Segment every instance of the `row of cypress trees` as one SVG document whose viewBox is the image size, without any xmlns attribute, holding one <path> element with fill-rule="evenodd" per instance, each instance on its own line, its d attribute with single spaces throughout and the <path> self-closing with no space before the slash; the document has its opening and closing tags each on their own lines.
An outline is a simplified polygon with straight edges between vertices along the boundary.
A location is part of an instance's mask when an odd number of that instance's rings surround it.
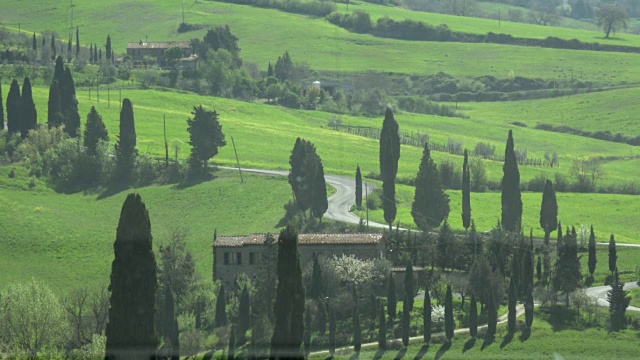
<svg viewBox="0 0 640 360">
<path fill-rule="evenodd" d="M 28 77 L 24 77 L 22 88 L 22 93 L 20 93 L 20 88 L 17 80 L 15 78 L 12 82 L 6 100 L 7 124 L 6 124 L 9 134 L 20 134 L 23 139 L 28 135 L 29 130 L 35 129 L 37 125 L 37 113 L 33 99 L 31 83 Z M 4 110 L 0 104 L 0 129 L 4 129 L 5 125 L 4 120 Z M 0 85 L 0 103 L 2 98 L 2 91 Z"/>
</svg>

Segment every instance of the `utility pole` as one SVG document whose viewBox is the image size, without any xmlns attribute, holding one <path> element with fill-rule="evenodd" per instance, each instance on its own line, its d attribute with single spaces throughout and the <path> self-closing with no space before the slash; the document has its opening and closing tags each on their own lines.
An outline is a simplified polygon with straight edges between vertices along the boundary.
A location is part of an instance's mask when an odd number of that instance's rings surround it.
<svg viewBox="0 0 640 360">
<path fill-rule="evenodd" d="M 74 21 L 74 9 L 75 7 L 74 2 L 75 1 L 71 0 L 71 10 L 72 14 L 71 19 L 71 31 L 70 29 L 71 34 L 70 39 L 71 37 L 71 42 L 73 42 Z"/>
<path fill-rule="evenodd" d="M 184 0 L 182 2 L 182 22 L 184 25 L 185 21 L 184 8 Z"/>
<path fill-rule="evenodd" d="M 369 218 L 368 199 L 368 185 L 365 181 L 365 202 L 366 214 L 366 218 L 367 232 L 369 229 Z"/>
<path fill-rule="evenodd" d="M 501 9 L 499 9 L 499 29 L 501 26 Z"/>
<path fill-rule="evenodd" d="M 232 142 L 234 149 L 235 154 L 237 162 L 237 164 L 239 172 L 241 179 L 241 183 L 243 183 L 243 178 L 241 170 L 241 166 L 240 165 L 238 156 L 234 140 L 233 136 L 231 136 Z"/>
<path fill-rule="evenodd" d="M 166 132 L 166 114 L 164 114 L 163 117 L 164 136 L 165 154 L 165 167 L 168 168 L 169 156 L 168 144 Z"/>
</svg>

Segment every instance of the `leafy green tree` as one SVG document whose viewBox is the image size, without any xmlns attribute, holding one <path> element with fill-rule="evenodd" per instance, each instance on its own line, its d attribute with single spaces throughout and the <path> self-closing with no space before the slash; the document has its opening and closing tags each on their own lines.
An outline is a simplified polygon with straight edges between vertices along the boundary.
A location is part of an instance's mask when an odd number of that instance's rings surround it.
<svg viewBox="0 0 640 360">
<path fill-rule="evenodd" d="M 222 131 L 222 127 L 218 120 L 218 115 L 216 111 L 209 111 L 205 109 L 200 105 L 194 108 L 192 112 L 193 118 L 188 118 L 187 121 L 190 138 L 189 143 L 192 147 L 190 158 L 194 166 L 198 166 L 202 172 L 206 172 L 208 160 L 212 158 L 218 154 L 218 149 L 226 145 L 225 136 Z"/>
<path fill-rule="evenodd" d="M 475 296 L 472 295 L 471 300 L 469 319 L 469 325 L 470 333 L 471 337 L 475 338 L 477 336 L 478 324 L 478 315 L 477 304 Z"/>
<path fill-rule="evenodd" d="M 462 213 L 463 225 L 466 231 L 468 230 L 471 224 L 471 205 L 470 194 L 471 190 L 470 173 L 469 165 L 468 160 L 468 152 L 465 148 L 464 155 L 463 169 L 462 184 Z"/>
<path fill-rule="evenodd" d="M 598 9 L 595 14 L 596 16 L 596 25 L 602 29 L 607 40 L 612 32 L 615 34 L 619 29 L 626 29 L 629 21 L 629 15 L 622 9 L 612 4 L 606 4 Z"/>
<path fill-rule="evenodd" d="M 360 353 L 362 342 L 362 336 L 360 323 L 359 310 L 360 312 L 359 305 L 359 301 L 357 291 L 355 285 L 353 288 L 353 295 L 355 306 L 353 316 L 353 327 L 354 335 L 353 340 L 354 350 L 356 353 Z"/>
<path fill-rule="evenodd" d="M 276 299 L 274 308 L 275 318 L 274 332 L 271 341 L 271 358 L 277 358 L 302 358 L 305 354 L 300 350 L 304 331 L 303 315 L 305 300 L 305 296 L 302 278 L 302 272 L 297 247 L 298 233 L 290 224 L 280 234 L 278 241 L 278 258 L 277 269 L 278 281 Z"/>
<path fill-rule="evenodd" d="M 148 211 L 139 194 L 130 193 L 123 204 L 114 245 L 115 258 L 112 265 L 110 289 L 111 293 L 109 315 L 109 321 L 106 328 L 106 358 L 125 358 L 135 352 L 136 356 L 149 358 L 154 356 L 158 343 L 158 339 L 156 335 L 156 317 L 155 294 L 157 289 L 156 270 L 156 262 L 153 250 L 150 219 Z"/>
<path fill-rule="evenodd" d="M 274 75 L 279 81 L 283 83 L 291 78 L 293 71 L 294 66 L 288 51 L 286 51 L 282 56 L 278 58 L 274 68 Z"/>
<path fill-rule="evenodd" d="M 512 130 L 509 130 L 507 144 L 505 150 L 505 159 L 503 168 L 502 191 L 502 219 L 501 223 L 503 228 L 508 231 L 517 232 L 521 229 L 522 208 L 522 204 L 520 186 L 520 176 L 514 148 L 514 143 Z"/>
<path fill-rule="evenodd" d="M 100 114 L 96 110 L 94 106 L 92 106 L 87 118 L 84 134 L 83 142 L 88 154 L 95 156 L 97 153 L 97 149 L 100 142 L 109 142 L 109 137 L 108 132 Z"/>
<path fill-rule="evenodd" d="M 395 182 L 398 169 L 398 163 L 400 155 L 399 125 L 395 120 L 392 110 L 387 107 L 380 135 L 380 172 L 383 183 L 383 196 L 382 200 L 385 220 L 389 226 L 390 231 L 395 218 L 397 211 L 395 200 Z"/>
<path fill-rule="evenodd" d="M 358 164 L 355 177 L 356 191 L 355 197 L 356 205 L 356 206 L 359 211 L 362 207 L 362 179 L 361 170 L 359 166 Z"/>
<path fill-rule="evenodd" d="M 582 278 L 580 261 L 578 255 L 578 248 L 576 238 L 570 234 L 567 234 L 564 239 L 555 267 L 555 275 L 553 281 L 553 286 L 555 290 L 564 292 L 566 300 L 566 306 L 569 307 L 569 294 L 581 286 L 581 282 Z"/>
<path fill-rule="evenodd" d="M 431 341 L 432 321 L 432 310 L 431 299 L 428 285 L 425 288 L 424 300 L 423 305 L 423 339 L 424 343 L 428 345 Z"/>
<path fill-rule="evenodd" d="M 165 59 L 171 64 L 172 64 L 184 57 L 183 49 L 181 47 L 177 46 L 176 47 L 170 48 L 165 50 L 164 53 Z"/>
<path fill-rule="evenodd" d="M 379 349 L 384 350 L 386 347 L 386 322 L 384 305 L 382 303 L 380 306 L 379 318 L 378 337 L 378 345 Z"/>
<path fill-rule="evenodd" d="M 441 268 L 443 271 L 447 266 L 453 270 L 455 255 L 456 255 L 454 241 L 455 243 L 455 236 L 447 220 L 445 219 L 440 229 L 437 240 L 437 245 L 436 262 Z"/>
<path fill-rule="evenodd" d="M 22 138 L 26 138 L 29 131 L 36 128 L 37 124 L 37 113 L 34 101 L 33 100 L 32 90 L 30 81 L 28 77 L 25 77 L 22 88 L 22 93 L 20 99 L 20 108 L 19 112 L 20 116 L 20 130 Z"/>
<path fill-rule="evenodd" d="M 222 327 L 227 325 L 228 321 L 226 311 L 226 297 L 225 288 L 223 284 L 221 284 L 216 301 L 215 316 L 215 321 L 214 326 L 217 328 Z"/>
<path fill-rule="evenodd" d="M 132 103 L 128 98 L 124 98 L 120 114 L 120 127 L 119 137 L 115 145 L 116 159 L 116 181 L 125 184 L 130 182 L 134 167 L 137 154 L 136 143 L 137 135 L 136 137 L 135 123 Z"/>
<path fill-rule="evenodd" d="M 454 331 L 455 325 L 453 311 L 453 303 L 452 296 L 451 285 L 447 285 L 447 288 L 445 298 L 445 336 L 450 343 L 454 335 Z"/>
<path fill-rule="evenodd" d="M 593 274 L 595 271 L 597 263 L 596 250 L 596 237 L 594 231 L 593 225 L 592 224 L 590 231 L 589 243 L 588 252 L 588 269 L 591 277 L 593 278 Z"/>
<path fill-rule="evenodd" d="M 312 216 L 321 219 L 328 208 L 328 203 L 326 191 L 326 183 L 324 177 L 324 171 L 321 159 L 317 153 L 315 146 L 312 142 L 298 138 L 292 151 L 289 162 L 291 167 L 288 178 L 293 191 L 298 209 L 303 213 L 310 208 Z"/>
<path fill-rule="evenodd" d="M 623 330 L 626 326 L 626 321 L 625 312 L 631 300 L 631 296 L 628 296 L 628 292 L 624 290 L 624 283 L 620 282 L 618 270 L 616 268 L 613 276 L 615 281 L 611 284 L 611 288 L 607 293 L 607 300 L 609 303 L 610 320 L 611 330 L 616 331 Z"/>
<path fill-rule="evenodd" d="M 393 324 L 395 317 L 397 309 L 397 301 L 395 283 L 393 273 L 390 273 L 389 276 L 387 294 L 387 311 L 390 323 Z"/>
<path fill-rule="evenodd" d="M 428 143 L 425 143 L 421 162 L 415 182 L 416 186 L 414 201 L 412 204 L 412 216 L 415 222 L 424 232 L 428 232 L 435 227 L 439 226 L 447 217 L 450 211 L 448 195 L 444 192 L 437 167 L 430 155 L 430 151 L 428 147 Z"/>
<path fill-rule="evenodd" d="M 516 283 L 513 276 L 511 276 L 510 281 L 508 297 L 508 329 L 510 333 L 515 333 L 516 317 L 516 308 L 517 296 Z"/>
<path fill-rule="evenodd" d="M 0 298 L 0 316 L 5 342 L 2 344 L 10 349 L 23 350 L 32 358 L 37 358 L 38 352 L 47 347 L 57 347 L 63 345 L 68 326 L 65 310 L 49 287 L 33 279 L 25 284 L 11 284 L 2 291 Z"/>
<path fill-rule="evenodd" d="M 236 68 L 242 66 L 242 61 L 239 55 L 240 49 L 238 45 L 238 38 L 232 34 L 228 25 L 223 26 L 217 26 L 213 29 L 208 30 L 203 39 L 203 46 L 196 47 L 196 50 L 201 57 L 206 58 L 209 49 L 212 49 L 216 51 L 223 49 L 230 52 L 233 57 L 233 64 Z"/>
<path fill-rule="evenodd" d="M 609 269 L 613 276 L 614 271 L 617 269 L 617 257 L 618 259 L 615 239 L 613 234 L 611 234 L 609 243 L 608 248 L 608 261 Z"/>
<path fill-rule="evenodd" d="M 109 33 L 106 39 L 106 47 L 105 45 L 106 51 L 106 55 L 107 59 L 111 59 L 112 50 L 112 46 L 110 34 Z M 97 62 L 97 59 L 96 60 Z"/>
<path fill-rule="evenodd" d="M 249 293 L 248 286 L 245 286 L 242 291 L 239 304 L 238 311 L 238 332 L 239 338 L 238 345 L 243 345 L 246 341 L 246 332 L 250 329 L 251 315 L 251 308 L 250 297 Z"/>
<path fill-rule="evenodd" d="M 20 112 L 21 98 L 19 85 L 16 79 L 14 79 L 11 84 L 9 92 L 7 98 L 6 102 L 7 114 L 7 129 L 10 134 L 19 133 L 21 130 Z"/>
</svg>

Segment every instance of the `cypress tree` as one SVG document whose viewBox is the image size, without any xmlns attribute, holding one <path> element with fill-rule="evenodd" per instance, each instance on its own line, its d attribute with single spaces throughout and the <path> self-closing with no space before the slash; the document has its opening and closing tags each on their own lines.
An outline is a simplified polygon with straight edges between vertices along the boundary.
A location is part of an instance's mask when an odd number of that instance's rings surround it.
<svg viewBox="0 0 640 360">
<path fill-rule="evenodd" d="M 552 183 L 550 180 L 546 180 L 543 192 L 540 214 L 540 227 L 544 230 L 545 234 L 544 242 L 545 246 L 549 246 L 550 233 L 556 230 L 558 222 L 557 216 L 558 212 L 558 208 L 555 191 Z"/>
<path fill-rule="evenodd" d="M 497 326 L 497 306 L 495 298 L 494 291 L 490 290 L 489 298 L 487 304 L 488 323 L 487 326 L 487 337 L 492 339 L 495 335 Z"/>
<path fill-rule="evenodd" d="M 87 121 L 85 127 L 83 141 L 88 154 L 95 156 L 97 153 L 98 146 L 100 141 L 109 142 L 109 137 L 108 132 L 100 114 L 96 110 L 93 105 L 87 116 Z"/>
<path fill-rule="evenodd" d="M 69 61 L 73 60 L 72 59 L 72 41 L 71 36 L 70 34 L 69 40 L 67 44 L 67 53 Z"/>
<path fill-rule="evenodd" d="M 60 104 L 60 90 L 58 81 L 54 79 L 50 87 L 49 93 L 48 106 L 48 127 L 51 128 L 56 127 L 62 125 L 62 116 Z"/>
<path fill-rule="evenodd" d="M 530 329 L 533 321 L 534 313 L 533 289 L 533 288 L 530 284 L 527 290 L 527 294 L 525 302 L 525 316 L 526 326 Z"/>
<path fill-rule="evenodd" d="M 440 180 L 440 176 L 436 165 L 430 155 L 430 151 L 428 147 L 428 143 L 425 143 L 421 162 L 415 182 L 416 187 L 414 201 L 412 204 L 412 216 L 415 222 L 424 232 L 428 232 L 435 227 L 439 226 L 442 221 L 447 218 L 450 210 L 449 203 L 449 197 L 444 191 Z"/>
<path fill-rule="evenodd" d="M 513 276 L 511 276 L 510 280 L 508 296 L 508 329 L 510 333 L 515 333 L 516 317 L 516 306 L 517 298 L 516 283 Z"/>
<path fill-rule="evenodd" d="M 34 31 L 32 41 L 32 50 L 35 52 L 37 52 L 37 44 L 36 35 Z"/>
<path fill-rule="evenodd" d="M 516 232 L 520 230 L 521 226 L 522 208 L 522 204 L 520 186 L 520 177 L 517 160 L 515 154 L 512 130 L 509 130 L 507 144 L 505 150 L 505 159 L 503 168 L 502 191 L 502 219 L 501 223 L 503 228 L 508 231 Z"/>
<path fill-rule="evenodd" d="M 414 296 L 413 271 L 413 267 L 411 261 L 409 261 L 406 266 L 404 280 L 404 287 L 405 291 L 404 302 L 404 309 L 408 309 L 410 313 L 413 309 Z"/>
<path fill-rule="evenodd" d="M 298 232 L 289 224 L 279 235 L 278 244 L 278 251 L 277 274 L 278 279 L 275 304 L 274 308 L 275 320 L 274 332 L 271 341 L 271 358 L 303 358 L 304 354 L 300 349 L 302 344 L 304 331 L 304 316 L 305 294 L 302 279 L 302 272 L 297 248 Z"/>
<path fill-rule="evenodd" d="M 57 81 L 60 87 L 63 82 L 65 69 L 64 66 L 64 60 L 60 56 L 56 58 L 55 63 L 53 79 L 53 81 Z"/>
<path fill-rule="evenodd" d="M 246 341 L 246 333 L 250 327 L 251 312 L 250 297 L 248 289 L 248 286 L 245 286 L 241 294 L 238 311 L 238 339 L 239 337 L 238 345 L 243 345 Z"/>
<path fill-rule="evenodd" d="M 524 268 L 524 284 L 521 285 L 522 293 L 525 294 L 529 286 L 533 287 L 534 281 L 534 265 L 533 242 L 533 234 L 531 229 L 530 235 L 529 242 L 525 249 L 524 254 L 523 264 Z"/>
<path fill-rule="evenodd" d="M 3 130 L 5 127 L 5 123 L 4 125 L 5 120 L 4 113 L 4 108 L 2 100 L 3 99 L 2 94 L 2 86 L 0 82 L 0 130 Z"/>
<path fill-rule="evenodd" d="M 90 44 L 90 59 L 89 61 L 92 65 L 94 62 L 93 44 Z"/>
<path fill-rule="evenodd" d="M 304 340 L 305 358 L 308 358 L 310 354 L 311 350 L 312 331 L 311 326 L 312 322 L 311 315 L 311 311 L 309 306 L 307 306 L 305 312 L 305 329 Z"/>
<path fill-rule="evenodd" d="M 106 53 L 107 59 L 111 59 L 112 49 L 111 39 L 110 34 L 107 36 L 106 43 Z"/>
<path fill-rule="evenodd" d="M 317 319 L 319 333 L 323 336 L 326 334 L 327 322 L 327 316 L 328 318 L 326 304 L 325 305 L 324 301 L 319 301 L 318 304 L 318 321 Z"/>
<path fill-rule="evenodd" d="M 324 174 L 324 170 L 321 158 L 315 153 L 314 159 L 315 167 L 315 173 L 313 178 L 312 191 L 312 200 L 311 209 L 312 215 L 320 220 L 320 224 L 322 222 L 322 218 L 324 214 L 328 209 L 328 201 L 327 197 L 326 184 Z"/>
<path fill-rule="evenodd" d="M 268 67 L 267 76 L 270 77 L 274 76 L 273 69 L 273 68 L 270 62 L 269 61 Z"/>
<path fill-rule="evenodd" d="M 536 272 L 536 277 L 539 283 L 540 282 L 542 281 L 542 264 L 541 257 L 539 256 L 537 257 Z"/>
<path fill-rule="evenodd" d="M 559 254 L 563 244 L 563 236 L 561 223 L 559 220 L 557 228 L 558 229 L 557 234 L 557 239 L 556 243 L 557 249 L 556 248 L 558 256 Z"/>
<path fill-rule="evenodd" d="M 156 315 L 155 296 L 157 288 L 156 265 L 152 242 L 151 226 L 147 209 L 139 194 L 132 194 L 128 195 L 123 205 L 118 226 L 114 247 L 115 257 L 112 264 L 111 281 L 109 288 L 111 292 L 109 314 L 109 321 L 106 326 L 106 357 L 111 359 L 126 358 L 133 354 L 140 358 L 150 358 L 155 355 L 158 342 L 156 334 Z"/>
<path fill-rule="evenodd" d="M 582 279 L 581 266 L 578 256 L 578 251 L 576 238 L 570 234 L 567 234 L 562 244 L 555 268 L 555 275 L 553 281 L 554 288 L 558 291 L 563 291 L 565 294 L 567 308 L 569 305 L 569 294 L 579 287 Z"/>
<path fill-rule="evenodd" d="M 425 290 L 424 300 L 423 307 L 423 337 L 424 343 L 428 345 L 431 341 L 432 319 L 432 308 L 430 294 L 428 285 Z"/>
<path fill-rule="evenodd" d="M 97 44 L 94 44 L 93 51 L 93 56 L 94 64 L 95 64 L 99 63 L 98 58 L 98 53 Z"/>
<path fill-rule="evenodd" d="M 71 137 L 76 137 L 80 136 L 81 119 L 78 112 L 76 94 L 74 81 L 69 67 L 66 67 L 64 72 L 63 79 L 60 89 L 60 97 L 61 109 L 64 115 L 65 132 Z"/>
<path fill-rule="evenodd" d="M 387 293 L 387 311 L 390 323 L 393 327 L 393 321 L 394 321 L 397 309 L 397 302 L 395 284 L 393 273 L 390 273 L 389 277 Z"/>
<path fill-rule="evenodd" d="M 611 234 L 608 249 L 608 259 L 609 269 L 613 276 L 614 271 L 617 269 L 617 260 L 618 256 L 617 255 L 616 244 L 615 239 L 613 234 Z"/>
<path fill-rule="evenodd" d="M 359 301 L 357 291 L 354 285 L 353 290 L 353 294 L 355 305 L 355 309 L 353 315 L 353 327 L 354 335 L 353 340 L 354 350 L 357 354 L 360 352 L 362 343 L 362 338 L 360 322 L 359 315 Z"/>
<path fill-rule="evenodd" d="M 472 295 L 470 308 L 469 323 L 470 333 L 471 337 L 475 338 L 477 335 L 478 319 L 477 302 L 475 296 Z"/>
<path fill-rule="evenodd" d="M 19 114 L 20 114 L 20 127 L 21 135 L 24 139 L 27 136 L 29 131 L 36 128 L 37 124 L 37 113 L 35 105 L 32 94 L 32 89 L 29 78 L 25 76 L 24 80 L 22 90 Z"/>
<path fill-rule="evenodd" d="M 179 334 L 179 329 L 174 308 L 175 308 L 173 295 L 171 289 L 165 286 L 164 291 L 165 298 L 164 301 L 166 318 L 164 321 L 164 330 L 165 342 L 168 346 L 169 351 L 167 353 L 168 357 L 173 360 L 179 360 L 180 355 Z"/>
<path fill-rule="evenodd" d="M 76 55 L 75 53 L 76 59 L 79 56 L 80 50 L 79 30 L 79 26 L 77 26 L 76 29 Z"/>
<path fill-rule="evenodd" d="M 329 352 L 331 357 L 333 357 L 335 353 L 336 347 L 336 323 L 335 312 L 333 308 L 334 307 L 330 307 L 329 316 Z"/>
<path fill-rule="evenodd" d="M 453 303 L 452 296 L 451 285 L 447 285 L 447 288 L 445 298 L 445 315 L 444 313 L 445 319 L 445 334 L 448 341 L 450 343 L 454 335 L 454 329 L 455 327 L 453 311 Z"/>
<path fill-rule="evenodd" d="M 395 218 L 397 211 L 395 200 L 395 183 L 398 167 L 398 163 L 400 156 L 400 149 L 399 128 L 398 124 L 395 120 L 391 109 L 387 108 L 380 135 L 380 172 L 383 183 L 383 207 L 385 220 L 389 226 L 390 231 Z"/>
<path fill-rule="evenodd" d="M 311 288 L 309 294 L 312 299 L 318 300 L 322 300 L 322 294 L 324 293 L 323 289 L 322 280 L 322 274 L 320 266 L 318 260 L 318 255 L 314 256 L 312 275 L 311 282 Z"/>
<path fill-rule="evenodd" d="M 123 101 L 122 108 L 120 114 L 120 132 L 119 137 L 115 146 L 116 158 L 116 171 L 117 175 L 116 180 L 124 184 L 128 183 L 130 181 L 134 166 L 136 154 L 136 135 L 133 108 L 131 102 L 127 97 Z"/>
<path fill-rule="evenodd" d="M 18 133 L 21 131 L 20 118 L 20 110 L 21 100 L 20 89 L 18 83 L 16 79 L 14 79 L 11 84 L 9 92 L 7 98 L 6 102 L 7 122 L 7 129 L 10 134 Z"/>
<path fill-rule="evenodd" d="M 236 344 L 235 337 L 235 324 L 231 323 L 230 328 L 230 335 L 229 339 L 228 350 L 227 359 L 230 360 L 234 360 L 235 356 L 235 348 Z"/>
<path fill-rule="evenodd" d="M 470 171 L 468 161 L 468 152 L 465 148 L 464 155 L 463 169 L 462 182 L 462 215 L 463 225 L 466 231 L 468 230 L 471 224 L 471 209 L 470 194 L 471 190 L 470 181 Z"/>
<path fill-rule="evenodd" d="M 624 290 L 624 283 L 620 283 L 618 271 L 616 268 L 613 277 L 614 277 L 611 289 L 607 293 L 607 301 L 609 302 L 610 322 L 612 331 L 616 331 L 624 329 L 626 325 L 626 321 L 625 312 L 631 300 L 631 296 L 628 296 L 628 292 Z"/>
<path fill-rule="evenodd" d="M 361 170 L 359 166 L 358 164 L 355 177 L 355 185 L 356 189 L 355 200 L 357 208 L 359 211 L 362 207 L 362 179 Z"/>
<path fill-rule="evenodd" d="M 386 322 L 384 305 L 382 303 L 380 307 L 379 319 L 378 340 L 378 345 L 380 350 L 384 350 L 386 347 Z"/>
<path fill-rule="evenodd" d="M 407 310 L 409 309 L 403 309 L 401 313 L 401 334 L 402 342 L 405 348 L 407 348 L 409 343 L 410 329 L 410 311 Z"/>
<path fill-rule="evenodd" d="M 215 316 L 215 321 L 214 323 L 216 328 L 226 326 L 227 324 L 226 303 L 226 299 L 225 288 L 223 284 L 221 284 L 216 301 Z"/>
<path fill-rule="evenodd" d="M 50 46 L 51 46 L 52 59 L 55 59 L 57 54 L 56 51 L 57 51 L 56 48 L 54 35 L 52 33 L 51 38 Z"/>
<path fill-rule="evenodd" d="M 596 239 L 593 226 L 592 224 L 590 231 L 589 243 L 588 256 L 588 269 L 591 277 L 593 278 L 593 274 L 595 271 L 597 262 L 596 253 Z"/>
<path fill-rule="evenodd" d="M 102 63 L 102 51 L 101 47 L 98 51 L 98 62 L 101 63 Z"/>
</svg>

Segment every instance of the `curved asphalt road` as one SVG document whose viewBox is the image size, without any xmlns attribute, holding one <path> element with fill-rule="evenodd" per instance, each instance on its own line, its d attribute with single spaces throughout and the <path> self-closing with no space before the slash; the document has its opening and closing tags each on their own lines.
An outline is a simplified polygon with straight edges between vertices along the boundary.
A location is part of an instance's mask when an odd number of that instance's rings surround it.
<svg viewBox="0 0 640 360">
<path fill-rule="evenodd" d="M 600 286 L 588 288 L 585 290 L 588 295 L 593 298 L 597 298 L 597 303 L 599 306 L 608 307 L 609 303 L 606 298 L 608 292 L 612 287 L 608 285 Z M 640 282 L 628 282 L 624 284 L 624 290 L 628 290 L 638 288 Z M 629 311 L 640 311 L 640 308 L 633 306 L 628 306 L 627 309 Z"/>
<path fill-rule="evenodd" d="M 336 189 L 336 193 L 328 198 L 328 209 L 324 217 L 334 220 L 354 224 L 359 224 L 360 217 L 352 213 L 351 209 L 355 202 L 355 179 L 350 177 L 335 175 L 329 175 L 325 174 L 325 181 Z M 278 170 L 247 169 L 242 168 L 242 171 L 246 172 L 286 176 L 290 173 L 288 171 Z M 380 228 L 388 228 L 388 225 L 369 221 L 369 226 Z M 640 248 L 640 244 L 631 244 L 617 243 L 616 246 L 621 247 L 635 247 Z M 368 193 L 371 193 L 378 186 L 366 182 Z M 231 170 L 237 170 L 237 167 L 219 167 Z M 608 242 L 599 242 L 598 245 L 604 246 L 608 246 Z M 400 230 L 407 230 L 402 228 Z"/>
</svg>

